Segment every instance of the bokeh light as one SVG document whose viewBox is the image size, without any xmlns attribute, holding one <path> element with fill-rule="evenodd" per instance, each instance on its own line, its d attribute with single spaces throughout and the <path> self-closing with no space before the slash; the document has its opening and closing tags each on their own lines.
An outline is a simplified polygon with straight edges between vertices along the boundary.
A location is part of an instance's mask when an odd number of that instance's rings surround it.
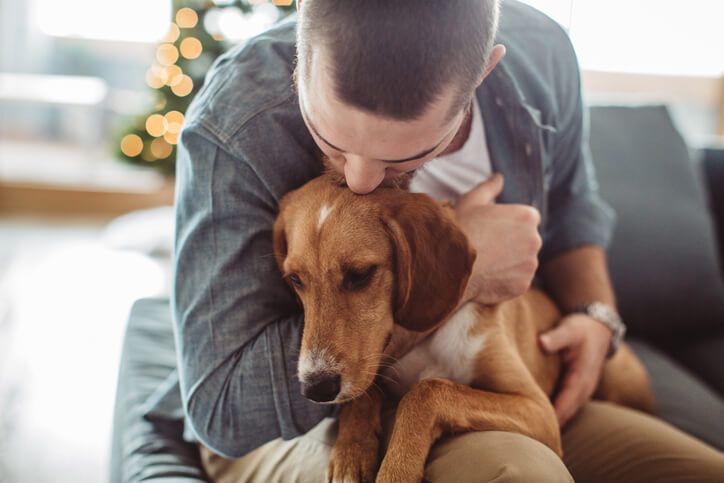
<svg viewBox="0 0 724 483">
<path fill-rule="evenodd" d="M 172 153 L 173 147 L 163 138 L 157 138 L 152 141 L 151 146 L 151 152 L 156 158 L 160 159 L 164 159 L 168 157 Z"/>
<path fill-rule="evenodd" d="M 173 45 L 169 43 L 163 43 L 158 46 L 156 53 L 156 58 L 158 62 L 162 65 L 167 66 L 175 63 L 179 56 L 178 49 Z"/>
<path fill-rule="evenodd" d="M 182 56 L 188 59 L 192 59 L 196 58 L 201 54 L 203 49 L 201 42 L 197 38 L 193 37 L 188 37 L 183 40 L 180 45 L 180 51 Z"/>
<path fill-rule="evenodd" d="M 165 82 L 153 67 L 152 67 L 147 70 L 145 77 L 146 83 L 152 88 L 157 89 L 163 86 Z"/>
<path fill-rule="evenodd" d="M 122 138 L 120 145 L 121 150 L 123 154 L 129 157 L 133 157 L 137 156 L 142 152 L 143 148 L 143 141 L 138 135 L 134 134 L 128 134 Z"/>
<path fill-rule="evenodd" d="M 192 28 L 196 25 L 198 21 L 198 17 L 195 11 L 191 9 L 186 7 L 179 10 L 176 15 L 176 22 L 180 28 Z"/>
<path fill-rule="evenodd" d="M 180 30 L 177 24 L 176 24 L 172 22 L 170 25 L 169 30 L 166 36 L 163 40 L 163 42 L 172 43 L 174 43 L 178 38 L 180 34 Z"/>
<path fill-rule="evenodd" d="M 193 82 L 191 78 L 187 75 L 182 75 L 180 81 L 175 85 L 171 87 L 172 92 L 179 97 L 183 97 L 191 93 L 193 89 Z"/>
<path fill-rule="evenodd" d="M 181 81 L 183 74 L 182 69 L 177 65 L 170 65 L 165 68 L 166 79 L 165 84 L 169 86 L 173 86 L 177 84 Z"/>
<path fill-rule="evenodd" d="M 147 118 L 145 125 L 147 131 L 150 135 L 155 137 L 159 137 L 166 133 L 168 129 L 168 123 L 165 117 L 160 114 L 153 114 Z"/>
<path fill-rule="evenodd" d="M 182 127 L 184 116 L 181 112 L 177 111 L 170 111 L 165 115 L 168 125 L 167 133 L 178 134 Z"/>
</svg>

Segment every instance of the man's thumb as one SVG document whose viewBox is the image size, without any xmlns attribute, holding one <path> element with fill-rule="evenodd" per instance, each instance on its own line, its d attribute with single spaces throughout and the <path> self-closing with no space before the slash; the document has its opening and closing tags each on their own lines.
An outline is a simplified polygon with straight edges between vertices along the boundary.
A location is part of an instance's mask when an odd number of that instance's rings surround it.
<svg viewBox="0 0 724 483">
<path fill-rule="evenodd" d="M 497 196 L 499 196 L 503 189 L 504 181 L 502 174 L 498 173 L 494 173 L 494 174 L 458 199 L 457 206 L 459 207 L 466 204 L 473 205 L 487 205 L 494 201 Z"/>
<path fill-rule="evenodd" d="M 567 347 L 573 343 L 573 334 L 566 325 L 561 325 L 553 329 L 540 335 L 539 338 L 541 345 L 547 352 L 552 353 L 557 352 L 563 348 Z"/>
</svg>

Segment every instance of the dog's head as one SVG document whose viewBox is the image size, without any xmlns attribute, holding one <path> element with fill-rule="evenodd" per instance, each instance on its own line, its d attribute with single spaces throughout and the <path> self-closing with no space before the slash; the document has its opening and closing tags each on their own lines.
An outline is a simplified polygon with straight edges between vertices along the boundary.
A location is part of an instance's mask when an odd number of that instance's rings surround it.
<svg viewBox="0 0 724 483">
<path fill-rule="evenodd" d="M 425 331 L 443 321 L 456 306 L 466 286 L 476 254 L 448 210 L 427 196 L 392 188 L 381 188 L 361 197 L 321 176 L 285 196 L 280 203 L 280 212 L 273 229 L 274 254 L 284 278 L 301 299 L 305 320 L 298 369 L 303 395 L 317 402 L 341 403 L 356 398 L 366 391 L 376 376 L 395 322 L 413 331 Z"/>
</svg>

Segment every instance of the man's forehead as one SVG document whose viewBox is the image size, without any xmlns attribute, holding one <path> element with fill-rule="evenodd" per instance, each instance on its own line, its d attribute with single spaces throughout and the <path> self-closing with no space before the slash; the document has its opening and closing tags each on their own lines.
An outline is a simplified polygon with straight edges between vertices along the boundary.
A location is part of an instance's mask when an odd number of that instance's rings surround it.
<svg viewBox="0 0 724 483">
<path fill-rule="evenodd" d="M 300 109 L 311 129 L 331 147 L 341 151 L 357 153 L 361 139 L 391 145 L 389 150 L 376 159 L 389 158 L 390 161 L 402 161 L 420 158 L 427 151 L 431 151 L 458 125 L 459 115 L 445 123 L 446 113 L 452 96 L 448 95 L 446 99 L 438 99 L 426 112 L 422 118 L 408 121 L 395 120 L 348 105 L 335 98 L 330 77 L 314 66 L 308 77 L 301 75 L 297 77 L 298 93 Z"/>
</svg>

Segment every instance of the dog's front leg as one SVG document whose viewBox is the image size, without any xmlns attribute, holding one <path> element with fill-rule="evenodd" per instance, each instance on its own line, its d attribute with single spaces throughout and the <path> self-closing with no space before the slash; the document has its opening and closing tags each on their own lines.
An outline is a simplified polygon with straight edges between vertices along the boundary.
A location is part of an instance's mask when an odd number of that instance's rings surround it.
<svg viewBox="0 0 724 483">
<path fill-rule="evenodd" d="M 504 394 L 478 390 L 446 380 L 433 378 L 420 381 L 402 398 L 397 410 L 391 440 L 377 476 L 377 483 L 419 482 L 423 479 L 425 463 L 431 446 L 444 433 L 494 430 L 520 433 L 538 440 L 552 448 L 558 455 L 562 455 L 560 432 L 553 408 L 543 393 L 527 396 L 516 394 Z"/>
<path fill-rule="evenodd" d="M 345 404 L 339 415 L 339 427 L 338 436 L 333 448 L 327 470 L 327 481 L 336 482 L 374 482 L 380 459 L 379 450 L 381 431 L 381 409 L 383 396 L 381 391 L 373 386 L 363 395 Z"/>
</svg>

